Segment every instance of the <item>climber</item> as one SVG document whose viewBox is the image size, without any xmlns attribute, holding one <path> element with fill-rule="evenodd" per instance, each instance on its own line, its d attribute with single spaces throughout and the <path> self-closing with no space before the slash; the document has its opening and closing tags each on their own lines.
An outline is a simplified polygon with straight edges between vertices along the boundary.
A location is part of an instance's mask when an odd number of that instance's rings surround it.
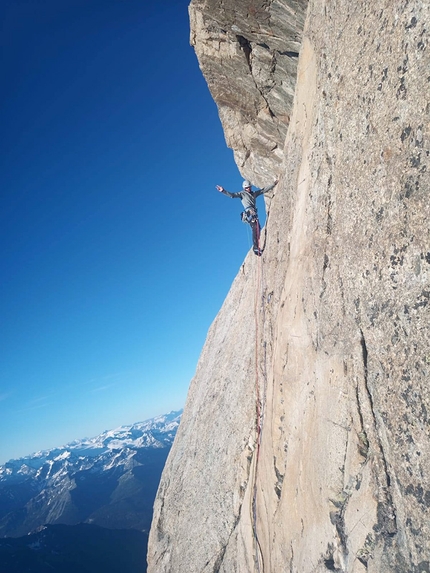
<svg viewBox="0 0 430 573">
<path fill-rule="evenodd" d="M 244 180 L 242 185 L 243 191 L 234 193 L 229 192 L 219 185 L 216 185 L 217 190 L 222 193 L 231 198 L 240 198 L 245 211 L 241 212 L 241 218 L 243 222 L 247 223 L 251 226 L 253 239 L 253 250 L 256 255 L 261 256 L 262 252 L 259 245 L 260 227 L 256 205 L 256 198 L 261 195 L 266 193 L 274 188 L 278 181 L 276 179 L 273 184 L 262 189 L 257 189 L 256 191 L 252 191 L 252 185 L 248 180 Z"/>
</svg>

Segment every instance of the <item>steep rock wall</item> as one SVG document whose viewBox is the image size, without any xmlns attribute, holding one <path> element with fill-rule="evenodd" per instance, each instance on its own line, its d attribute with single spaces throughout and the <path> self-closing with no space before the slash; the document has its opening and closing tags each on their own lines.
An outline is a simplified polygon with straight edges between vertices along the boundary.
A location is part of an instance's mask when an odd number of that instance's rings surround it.
<svg viewBox="0 0 430 573">
<path fill-rule="evenodd" d="M 269 174 L 279 170 L 283 157 L 283 149 L 292 108 L 298 57 L 308 0 L 241 0 L 222 2 L 215 0 L 192 0 L 190 5 L 191 43 L 194 47 L 202 70 L 217 106 L 228 146 L 233 149 L 236 162 L 244 176 L 263 186 Z"/>
<path fill-rule="evenodd" d="M 319 572 L 423 573 L 430 570 L 430 534 L 429 335 L 430 262 L 429 201 L 429 6 L 417 0 L 334 1 L 310 0 L 301 47 L 294 104 L 282 157 L 258 151 L 250 165 L 265 165 L 258 173 L 281 177 L 268 216 L 263 257 L 247 256 L 210 330 L 188 396 L 182 422 L 164 472 L 157 497 L 148 555 L 150 573 Z"/>
</svg>

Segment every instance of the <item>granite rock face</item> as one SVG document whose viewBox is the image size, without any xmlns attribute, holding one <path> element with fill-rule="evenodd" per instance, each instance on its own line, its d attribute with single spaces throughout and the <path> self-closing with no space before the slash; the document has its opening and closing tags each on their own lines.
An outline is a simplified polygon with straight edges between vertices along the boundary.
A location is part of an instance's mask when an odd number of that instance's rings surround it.
<svg viewBox="0 0 430 573">
<path fill-rule="evenodd" d="M 242 0 L 222 2 L 215 0 L 193 0 L 190 5 L 191 43 L 194 47 L 202 70 L 217 106 L 228 146 L 233 149 L 236 161 L 242 174 L 258 184 L 264 184 L 269 174 L 279 170 L 283 157 L 283 149 L 292 109 L 298 56 L 308 0 Z"/>
<path fill-rule="evenodd" d="M 248 154 L 234 146 L 241 173 L 255 181 L 251 169 L 260 177 L 280 178 L 268 215 L 262 258 L 248 254 L 218 315 L 210 329 L 190 389 L 182 421 L 161 480 L 150 537 L 148 560 L 150 573 L 346 572 L 351 573 L 422 573 L 430 571 L 430 389 L 430 249 L 429 38 L 430 6 L 418 0 L 376 0 L 363 2 L 310 0 L 303 29 L 297 75 L 277 79 L 281 86 L 296 81 L 293 109 L 284 97 L 286 114 L 292 114 L 284 142 L 271 150 L 258 144 Z M 236 14 L 236 3 L 226 0 L 217 8 L 209 0 L 191 5 L 191 18 L 202 18 L 193 41 L 215 100 L 225 82 L 237 83 L 240 71 L 221 66 L 206 68 L 201 56 L 220 14 Z M 248 32 L 263 29 L 273 6 L 288 10 L 288 2 L 250 2 L 249 18 L 237 25 L 245 38 L 254 43 Z M 257 114 L 246 116 L 227 99 L 237 127 L 267 136 Z M 237 41 L 228 32 L 223 50 L 237 51 Z M 277 25 L 284 35 L 288 26 L 283 15 Z M 281 113 L 270 118 L 274 125 L 282 125 Z M 225 116 L 218 98 L 221 117 L 229 139 Z"/>
</svg>

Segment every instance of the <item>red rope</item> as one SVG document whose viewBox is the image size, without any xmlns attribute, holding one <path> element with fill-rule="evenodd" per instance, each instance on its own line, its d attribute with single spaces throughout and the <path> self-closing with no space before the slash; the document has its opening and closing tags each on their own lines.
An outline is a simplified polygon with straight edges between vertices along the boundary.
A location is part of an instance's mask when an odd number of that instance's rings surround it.
<svg viewBox="0 0 430 573">
<path fill-rule="evenodd" d="M 257 281 L 254 300 L 255 334 L 255 362 L 256 384 L 256 415 L 255 419 L 256 437 L 256 457 L 254 475 L 254 481 L 252 507 L 253 533 L 256 545 L 255 560 L 255 564 L 258 572 L 260 572 L 260 562 L 259 555 L 261 558 L 264 571 L 263 557 L 257 533 L 257 479 L 261 445 L 262 425 L 262 419 L 260 391 L 259 370 L 258 360 L 259 354 L 259 328 L 258 303 L 260 296 L 262 277 L 262 261 L 257 261 Z M 258 236 L 257 245 L 259 250 L 259 223 L 257 228 Z"/>
<path fill-rule="evenodd" d="M 255 463 L 253 475 L 253 493 L 251 511 L 252 528 L 255 545 L 254 561 L 257 572 L 264 571 L 264 561 L 262 549 L 258 538 L 257 527 L 257 481 L 262 437 L 264 408 L 265 392 L 261 401 L 260 390 L 259 367 L 258 361 L 259 357 L 259 340 L 260 336 L 259 327 L 259 300 L 263 298 L 262 273 L 263 275 L 260 245 L 260 226 L 258 217 L 257 215 L 255 235 L 256 242 L 253 235 L 253 246 L 257 248 L 260 259 L 257 263 L 257 276 L 254 301 L 255 335 L 255 377 L 256 399 L 255 421 L 256 439 Z M 266 353 L 264 359 L 264 376 L 266 376 Z M 263 330 L 264 328 L 264 307 L 263 305 L 262 312 Z M 267 383 L 266 377 L 265 381 Z"/>
</svg>

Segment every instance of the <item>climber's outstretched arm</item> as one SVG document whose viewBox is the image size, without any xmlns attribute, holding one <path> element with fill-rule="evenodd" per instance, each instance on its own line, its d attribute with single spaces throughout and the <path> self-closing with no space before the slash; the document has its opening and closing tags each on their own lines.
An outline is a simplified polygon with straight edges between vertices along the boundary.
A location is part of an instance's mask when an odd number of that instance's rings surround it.
<svg viewBox="0 0 430 573">
<path fill-rule="evenodd" d="M 258 190 L 254 193 L 256 197 L 266 193 L 270 191 L 275 187 L 278 182 L 278 180 L 275 180 L 275 182 L 269 186 L 263 188 Z"/>
<path fill-rule="evenodd" d="M 231 198 L 241 198 L 241 193 L 231 193 L 223 188 L 222 186 L 218 185 L 216 185 L 217 190 L 227 196 Z"/>
</svg>

